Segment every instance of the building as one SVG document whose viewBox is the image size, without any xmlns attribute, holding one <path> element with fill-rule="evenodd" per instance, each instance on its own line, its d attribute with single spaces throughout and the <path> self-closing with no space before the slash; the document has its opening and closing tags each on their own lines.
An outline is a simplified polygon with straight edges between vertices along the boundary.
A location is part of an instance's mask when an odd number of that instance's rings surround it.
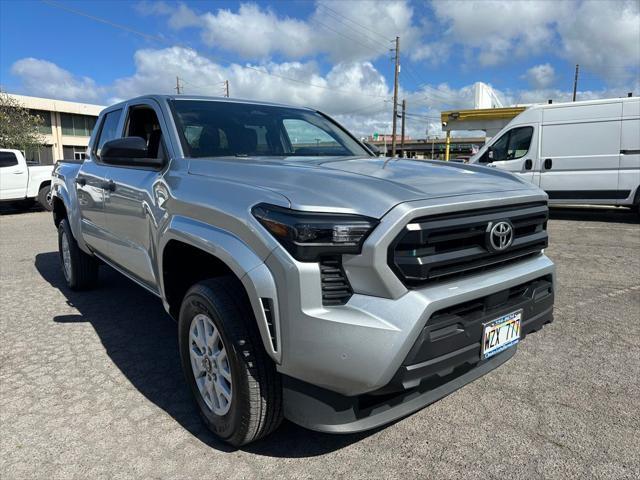
<svg viewBox="0 0 640 480">
<path fill-rule="evenodd" d="M 525 106 L 473 109 L 441 112 L 442 129 L 446 133 L 445 160 L 449 160 L 450 155 L 451 135 L 451 131 L 485 131 L 485 140 L 492 137 L 497 133 L 514 118 L 525 110 Z"/>
<path fill-rule="evenodd" d="M 105 106 L 18 95 L 8 94 L 33 114 L 39 116 L 44 120 L 38 129 L 43 136 L 45 145 L 34 151 L 26 151 L 25 155 L 28 161 L 45 165 L 52 164 L 59 159 L 84 159 L 90 136 L 100 112 Z"/>
<path fill-rule="evenodd" d="M 398 140 L 397 139 L 396 150 L 398 156 L 420 159 L 432 159 L 441 160 L 445 159 L 447 143 L 445 138 L 432 138 L 428 139 L 405 139 L 404 153 Z M 478 148 L 484 144 L 484 137 L 461 137 L 450 139 L 449 148 L 450 154 L 452 159 L 462 158 L 466 159 L 478 150 Z M 383 155 L 390 155 L 391 147 L 390 142 L 381 140 L 366 141 L 375 146 L 381 151 Z"/>
</svg>

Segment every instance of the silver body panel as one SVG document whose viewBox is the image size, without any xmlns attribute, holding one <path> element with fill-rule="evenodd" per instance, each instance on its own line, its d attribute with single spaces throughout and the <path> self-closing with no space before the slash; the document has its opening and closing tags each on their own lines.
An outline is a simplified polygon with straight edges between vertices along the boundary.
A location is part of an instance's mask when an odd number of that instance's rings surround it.
<svg viewBox="0 0 640 480">
<path fill-rule="evenodd" d="M 93 253 L 163 299 L 165 308 L 170 308 L 164 292 L 163 253 L 169 242 L 178 241 L 197 247 L 224 262 L 242 282 L 248 294 L 266 350 L 282 373 L 350 396 L 377 389 L 390 380 L 433 310 L 491 293 L 555 271 L 552 262 L 543 255 L 452 282 L 408 290 L 387 265 L 387 246 L 412 218 L 439 213 L 547 199 L 543 191 L 525 181 L 496 169 L 466 165 L 363 157 L 295 158 L 184 158 L 168 102 L 173 97 L 156 96 L 140 98 L 108 108 L 101 115 L 98 125 L 106 113 L 141 103 L 153 107 L 160 117 L 168 160 L 162 171 L 101 165 L 94 153 L 94 137 L 89 145 L 90 157 L 82 164 L 58 162 L 54 172 L 54 195 L 64 203 L 74 235 L 83 251 Z M 297 262 L 251 214 L 251 208 L 260 202 L 307 211 L 356 213 L 381 220 L 367 240 L 360 255 L 343 257 L 344 268 L 355 293 L 345 306 L 329 307 L 322 306 L 319 264 Z M 278 348 L 272 344 L 260 298 L 271 298 Z M 111 179 L 117 187 L 109 192 L 100 186 Z M 123 113 L 118 129 L 123 133 L 126 117 Z M 83 186 L 75 180 L 85 178 Z"/>
</svg>

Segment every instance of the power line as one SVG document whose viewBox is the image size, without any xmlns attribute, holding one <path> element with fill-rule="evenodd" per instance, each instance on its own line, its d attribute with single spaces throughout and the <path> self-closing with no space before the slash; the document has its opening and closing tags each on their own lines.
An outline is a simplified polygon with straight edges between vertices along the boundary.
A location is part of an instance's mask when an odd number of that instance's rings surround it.
<svg viewBox="0 0 640 480">
<path fill-rule="evenodd" d="M 339 31 L 332 28 L 316 19 L 314 19 L 314 22 L 327 29 L 341 36 L 346 39 L 357 43 L 374 52 L 378 55 L 386 55 L 387 51 L 381 53 L 374 49 L 373 45 L 368 45 L 364 43 L 353 37 L 347 35 Z"/>
<path fill-rule="evenodd" d="M 387 100 L 382 100 L 366 106 L 364 107 L 345 112 L 337 113 L 336 116 L 339 115 L 348 115 L 373 108 L 374 107 L 381 106 L 381 104 L 383 104 L 387 103 Z"/>
<path fill-rule="evenodd" d="M 207 88 L 215 86 L 223 86 L 225 83 L 225 81 L 222 81 L 209 84 L 199 85 L 194 84 L 191 82 L 183 78 L 181 78 L 182 82 L 190 85 L 196 88 Z"/>
<path fill-rule="evenodd" d="M 393 42 L 393 40 L 387 38 L 378 32 L 368 27 L 363 25 L 356 21 L 331 8 L 324 4 L 319 5 L 325 9 L 333 13 L 332 17 L 339 19 L 343 19 L 348 21 L 353 24 L 382 38 L 388 42 Z"/>
<path fill-rule="evenodd" d="M 121 24 L 116 23 L 57 3 L 51 0 L 41 0 L 44 4 L 102 23 L 140 36 L 149 40 L 154 40 L 164 44 L 171 45 L 169 41 L 159 36 L 145 33 Z M 278 74 L 256 67 L 245 65 L 241 67 L 263 74 L 300 84 L 312 87 L 350 95 L 359 95 L 374 98 L 389 98 L 385 95 L 375 95 L 357 91 L 352 91 L 337 89 L 324 85 L 315 84 L 283 75 Z M 216 58 L 203 53 L 189 45 L 179 44 L 177 46 L 184 48 L 188 48 L 205 58 L 212 59 Z M 233 65 L 234 61 L 221 57 L 217 57 L 217 59 Z"/>
<path fill-rule="evenodd" d="M 324 12 L 333 19 L 350 28 L 354 28 L 348 24 L 344 21 L 346 20 L 353 24 L 354 24 L 367 31 L 369 31 L 375 34 L 379 37 L 384 39 L 386 43 L 384 43 L 368 35 L 363 33 L 358 33 L 361 35 L 366 37 L 371 41 L 376 43 L 384 48 L 388 48 L 388 43 L 394 42 L 393 41 L 374 31 L 337 12 L 324 4 L 318 5 L 328 11 Z"/>
</svg>

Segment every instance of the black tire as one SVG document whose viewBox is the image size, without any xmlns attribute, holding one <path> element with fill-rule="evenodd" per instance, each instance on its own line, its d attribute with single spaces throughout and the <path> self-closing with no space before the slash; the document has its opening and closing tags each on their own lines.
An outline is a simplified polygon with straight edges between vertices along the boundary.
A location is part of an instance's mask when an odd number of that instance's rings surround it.
<svg viewBox="0 0 640 480">
<path fill-rule="evenodd" d="M 44 186 L 39 190 L 38 197 L 38 202 L 44 209 L 51 212 L 53 208 L 51 194 L 51 185 L 49 184 Z"/>
<path fill-rule="evenodd" d="M 204 422 L 211 431 L 225 441 L 235 446 L 240 446 L 266 436 L 278 427 L 282 420 L 282 391 L 280 375 L 276 371 L 274 363 L 265 351 L 249 302 L 242 285 L 235 277 L 225 276 L 200 282 L 189 289 L 182 303 L 179 318 L 179 339 L 181 359 L 185 376 L 193 394 Z M 196 384 L 190 358 L 190 329 L 193 318 L 200 313 L 207 315 L 220 333 L 227 353 L 232 379 L 232 397 L 228 412 L 221 416 L 217 415 L 206 404 Z"/>
<path fill-rule="evenodd" d="M 80 249 L 72 233 L 66 218 L 60 222 L 58 229 L 58 236 L 59 254 L 62 270 L 68 287 L 74 290 L 84 290 L 92 288 L 97 283 L 99 263 L 96 258 L 87 254 Z M 63 251 L 63 237 L 66 237 L 69 249 L 70 267 L 68 272 L 65 266 Z"/>
</svg>

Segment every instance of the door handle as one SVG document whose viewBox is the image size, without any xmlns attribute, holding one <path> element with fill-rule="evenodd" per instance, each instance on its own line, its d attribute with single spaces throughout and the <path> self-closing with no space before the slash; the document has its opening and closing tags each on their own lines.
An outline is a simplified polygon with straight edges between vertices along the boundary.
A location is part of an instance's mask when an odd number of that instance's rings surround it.
<svg viewBox="0 0 640 480">
<path fill-rule="evenodd" d="M 75 182 L 78 186 L 85 186 L 86 184 L 86 179 L 84 178 L 77 178 L 76 177 Z"/>
<path fill-rule="evenodd" d="M 533 166 L 533 163 L 531 159 L 526 159 L 524 163 L 524 169 L 527 170 L 531 170 Z"/>
<path fill-rule="evenodd" d="M 19 171 L 17 172 L 13 172 L 14 175 L 21 175 L 25 173 L 24 171 Z"/>
<path fill-rule="evenodd" d="M 104 189 L 112 192 L 116 190 L 116 185 L 114 181 L 112 180 L 108 180 L 102 184 L 102 188 Z"/>
<path fill-rule="evenodd" d="M 552 167 L 552 159 L 550 158 L 546 158 L 544 161 L 544 167 L 546 170 L 550 170 Z"/>
</svg>

